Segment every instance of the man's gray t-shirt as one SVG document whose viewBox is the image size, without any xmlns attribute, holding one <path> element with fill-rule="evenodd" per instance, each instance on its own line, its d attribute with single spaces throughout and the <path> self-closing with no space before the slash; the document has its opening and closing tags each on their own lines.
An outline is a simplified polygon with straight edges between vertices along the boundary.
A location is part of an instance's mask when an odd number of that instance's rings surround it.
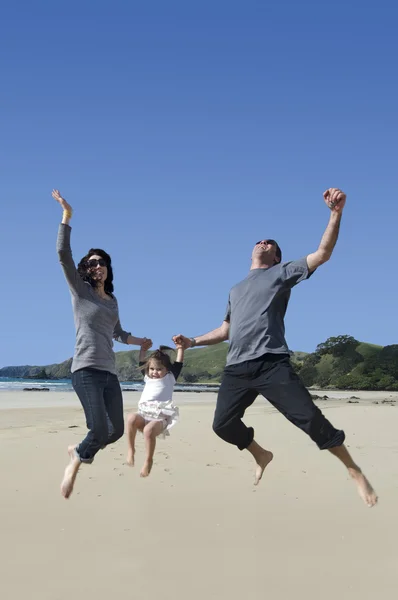
<svg viewBox="0 0 398 600">
<path fill-rule="evenodd" d="M 245 279 L 233 287 L 230 292 L 226 314 L 224 320 L 230 322 L 229 339 L 229 347 L 226 366 L 255 359 L 267 353 L 276 354 L 286 354 L 290 352 L 285 339 L 285 332 L 284 319 L 292 288 L 296 285 L 310 276 L 306 258 L 298 260 L 275 265 L 269 268 L 260 268 L 251 270 Z"/>
</svg>

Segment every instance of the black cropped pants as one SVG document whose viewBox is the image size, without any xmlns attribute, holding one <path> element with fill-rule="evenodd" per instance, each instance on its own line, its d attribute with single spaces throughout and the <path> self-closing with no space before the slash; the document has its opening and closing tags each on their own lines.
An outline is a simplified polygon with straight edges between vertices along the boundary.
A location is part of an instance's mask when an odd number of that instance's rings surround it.
<svg viewBox="0 0 398 600">
<path fill-rule="evenodd" d="M 291 365 L 289 355 L 283 354 L 265 354 L 259 358 L 228 366 L 225 369 L 218 396 L 213 425 L 214 432 L 221 438 L 227 442 L 235 445 L 241 450 L 246 449 L 254 439 L 254 430 L 243 423 L 242 418 L 246 410 L 254 401 L 259 394 L 264 396 L 270 403 L 290 421 L 308 435 L 317 444 L 320 449 L 327 449 L 342 445 L 345 439 L 345 435 L 343 431 L 335 429 L 314 403 L 310 394 Z"/>
</svg>

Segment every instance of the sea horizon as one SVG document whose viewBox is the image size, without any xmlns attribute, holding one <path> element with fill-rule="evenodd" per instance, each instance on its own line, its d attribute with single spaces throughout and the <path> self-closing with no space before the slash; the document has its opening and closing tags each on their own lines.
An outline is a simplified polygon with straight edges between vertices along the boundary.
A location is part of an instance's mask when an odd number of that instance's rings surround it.
<svg viewBox="0 0 398 600">
<path fill-rule="evenodd" d="M 0 391 L 22 391 L 27 388 L 39 390 L 45 388 L 51 391 L 68 392 L 74 392 L 71 379 L 39 379 L 7 377 L 0 377 Z M 196 391 L 210 391 L 219 387 L 219 383 L 209 384 L 186 384 L 176 383 L 175 390 Z M 142 391 L 144 384 L 142 380 L 133 380 L 129 381 L 119 381 L 123 392 L 131 390 L 138 391 Z"/>
</svg>

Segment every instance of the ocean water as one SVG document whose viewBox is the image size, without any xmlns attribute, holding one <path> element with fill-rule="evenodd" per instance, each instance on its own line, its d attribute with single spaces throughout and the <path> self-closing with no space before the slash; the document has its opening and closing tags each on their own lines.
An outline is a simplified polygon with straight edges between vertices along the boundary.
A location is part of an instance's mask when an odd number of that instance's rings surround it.
<svg viewBox="0 0 398 600">
<path fill-rule="evenodd" d="M 5 390 L 21 391 L 25 388 L 47 388 L 52 391 L 58 391 L 62 392 L 69 391 L 74 391 L 70 380 L 66 379 L 54 380 L 28 379 L 21 379 L 0 377 L 0 391 Z M 176 383 L 175 390 L 196 391 L 194 392 L 205 391 L 214 391 L 218 389 L 218 385 L 210 385 L 180 384 Z M 133 381 L 131 382 L 120 382 L 121 384 L 122 390 L 133 389 L 140 392 L 143 388 L 143 381 Z"/>
</svg>

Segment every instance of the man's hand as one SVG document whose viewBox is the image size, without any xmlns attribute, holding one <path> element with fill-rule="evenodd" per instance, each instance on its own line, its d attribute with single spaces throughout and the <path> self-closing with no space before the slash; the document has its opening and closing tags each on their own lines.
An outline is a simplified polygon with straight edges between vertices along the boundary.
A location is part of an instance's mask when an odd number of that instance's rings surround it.
<svg viewBox="0 0 398 600">
<path fill-rule="evenodd" d="M 184 350 L 192 347 L 192 343 L 191 339 L 181 334 L 180 334 L 173 336 L 172 339 L 178 350 L 178 348 L 184 349 Z"/>
<path fill-rule="evenodd" d="M 338 237 L 342 213 L 346 200 L 346 194 L 337 188 L 330 188 L 323 193 L 324 199 L 331 211 L 329 223 L 322 238 L 319 246 L 317 250 L 307 256 L 307 263 L 310 273 L 330 259 Z"/>
<path fill-rule="evenodd" d="M 334 212 L 340 212 L 343 210 L 346 200 L 346 194 L 337 188 L 330 188 L 324 192 L 323 196 L 326 203 L 329 208 Z"/>
</svg>

